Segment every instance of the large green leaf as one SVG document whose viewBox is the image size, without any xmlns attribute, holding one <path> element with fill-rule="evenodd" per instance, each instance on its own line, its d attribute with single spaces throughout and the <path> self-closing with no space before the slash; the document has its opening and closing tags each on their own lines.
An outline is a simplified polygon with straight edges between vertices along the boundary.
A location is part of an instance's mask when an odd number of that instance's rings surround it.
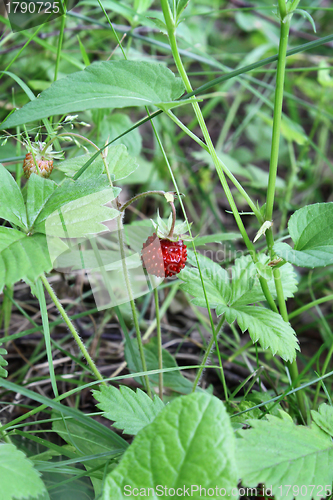
<svg viewBox="0 0 333 500">
<path fill-rule="evenodd" d="M 9 228 L 0 228 L 0 293 L 5 285 L 10 286 L 22 279 L 27 279 L 34 282 L 43 272 L 49 272 L 52 268 L 52 264 L 45 235 L 40 234 L 36 234 L 29 236 L 19 231 Z M 54 246 L 62 245 L 63 252 L 67 247 L 58 239 Z"/>
<path fill-rule="evenodd" d="M 244 333 L 247 329 L 253 342 L 259 341 L 262 348 L 271 350 L 273 355 L 278 354 L 286 361 L 293 361 L 296 356 L 296 350 L 299 350 L 298 342 L 295 333 L 290 324 L 285 322 L 280 315 L 270 310 L 263 307 L 249 306 L 233 306 L 229 307 L 221 306 L 217 310 L 218 314 L 226 313 L 226 322 L 231 324 L 236 320 L 243 333 Z"/>
<path fill-rule="evenodd" d="M 294 250 L 288 244 L 280 242 L 274 245 L 274 250 L 278 255 L 289 262 L 298 266 L 312 268 L 325 266 L 333 264 L 333 202 L 328 203 L 320 203 L 306 206 L 295 212 L 290 218 L 288 225 L 289 232 L 294 244 Z"/>
<path fill-rule="evenodd" d="M 298 500 L 309 500 L 326 496 L 324 491 L 326 484 L 331 490 L 333 478 L 333 450 L 332 439 L 325 433 L 317 428 L 310 428 L 303 426 L 296 426 L 287 415 L 283 419 L 268 415 L 266 420 L 252 420 L 248 422 L 252 425 L 252 429 L 238 431 L 241 438 L 237 439 L 237 461 L 243 486 L 254 487 L 261 483 L 272 488 L 274 497 L 290 500 L 294 497 Z"/>
<path fill-rule="evenodd" d="M 229 418 L 221 401 L 210 395 L 197 393 L 177 398 L 164 408 L 154 421 L 141 430 L 125 453 L 118 467 L 107 477 L 104 490 L 103 500 L 122 500 L 126 498 L 135 498 L 138 493 L 147 494 L 148 488 L 155 488 L 155 495 L 150 489 L 149 498 L 156 500 L 162 495 L 159 489 L 166 487 L 173 496 L 179 487 L 193 493 L 193 498 L 199 498 L 198 485 L 207 489 L 208 494 L 201 497 L 216 499 L 221 489 L 228 495 L 237 484 L 238 477 L 234 455 L 235 441 Z"/>
<path fill-rule="evenodd" d="M 229 282 L 229 276 L 226 270 L 219 265 L 208 258 L 199 254 L 197 254 L 201 272 L 204 282 L 209 305 L 212 307 L 216 307 L 220 304 L 224 305 L 228 303 L 231 295 L 231 288 Z M 195 256 L 192 251 L 188 251 L 188 262 L 195 266 L 191 268 L 185 267 L 178 275 L 180 279 L 185 282 L 181 285 L 181 289 L 194 296 L 195 298 L 193 302 L 198 305 L 205 307 L 206 303 L 200 275 Z"/>
<path fill-rule="evenodd" d="M 14 445 L 5 443 L 0 443 L 0 490 L 1 500 L 7 500 L 36 499 L 40 495 L 46 494 L 46 489 L 44 484 L 40 477 L 39 472 L 35 470 L 30 460 L 27 459 L 23 452 L 17 449 Z"/>
<path fill-rule="evenodd" d="M 62 115 L 94 108 L 121 108 L 131 106 L 143 106 L 172 101 L 180 97 L 184 90 L 181 80 L 162 64 L 140 61 L 107 61 L 94 63 L 82 71 L 74 73 L 55 82 L 36 99 L 30 102 L 9 116 L 0 127 L 0 129 L 10 128 L 54 115 Z"/>
<path fill-rule="evenodd" d="M 94 398 L 99 401 L 98 408 L 104 412 L 103 416 L 113 421 L 113 427 L 124 430 L 123 433 L 135 435 L 144 427 L 153 421 L 159 412 L 164 408 L 164 404 L 156 394 L 153 400 L 145 393 L 139 389 L 135 392 L 126 386 L 122 386 L 118 389 L 112 386 L 102 387 L 98 390 L 93 391 Z"/>
<path fill-rule="evenodd" d="M 22 228 L 27 228 L 27 220 L 26 211 L 23 198 L 19 188 L 12 176 L 4 166 L 0 163 L 0 218 L 4 219 Z"/>
</svg>

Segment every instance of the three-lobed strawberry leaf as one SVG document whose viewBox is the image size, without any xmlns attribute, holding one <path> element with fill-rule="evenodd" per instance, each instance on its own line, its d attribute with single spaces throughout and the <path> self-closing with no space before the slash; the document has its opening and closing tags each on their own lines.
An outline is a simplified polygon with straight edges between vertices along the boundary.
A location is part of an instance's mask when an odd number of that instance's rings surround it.
<svg viewBox="0 0 333 500">
<path fill-rule="evenodd" d="M 249 256 L 238 258 L 231 270 L 232 281 L 230 280 L 228 272 L 219 265 L 208 258 L 198 255 L 199 264 L 206 291 L 207 298 L 210 306 L 216 310 L 217 315 L 225 314 L 226 321 L 231 324 L 236 320 L 243 333 L 247 329 L 253 342 L 259 341 L 263 349 L 270 348 L 273 354 L 277 354 L 287 361 L 291 361 L 295 358 L 298 345 L 295 333 L 289 323 L 284 322 L 280 315 L 262 306 L 251 305 L 265 300 L 258 277 L 258 270 Z M 184 282 L 180 288 L 194 296 L 193 303 L 206 308 L 206 301 L 196 260 L 193 254 L 188 251 L 188 261 L 195 267 L 182 270 L 178 276 Z M 285 298 L 291 297 L 298 287 L 291 264 L 287 264 L 280 268 L 282 285 Z M 273 276 L 268 281 L 269 290 L 276 296 Z M 264 265 L 268 258 L 264 255 L 260 255 L 260 262 Z"/>
</svg>

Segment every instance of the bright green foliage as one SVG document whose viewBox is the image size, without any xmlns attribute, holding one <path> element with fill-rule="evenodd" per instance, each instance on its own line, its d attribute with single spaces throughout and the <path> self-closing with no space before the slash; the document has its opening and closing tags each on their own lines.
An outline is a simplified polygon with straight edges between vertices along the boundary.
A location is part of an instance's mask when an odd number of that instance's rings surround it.
<svg viewBox="0 0 333 500">
<path fill-rule="evenodd" d="M 19 451 L 14 445 L 5 443 L 0 443 L 0 490 L 1 500 L 6 500 L 37 499 L 39 495 L 46 494 L 45 486 L 38 473 L 34 468 L 30 460 L 27 459 L 23 452 Z"/>
<path fill-rule="evenodd" d="M 105 231 L 105 226 L 101 222 L 113 219 L 119 214 L 118 210 L 103 205 L 111 201 L 120 193 L 120 188 L 110 188 L 106 174 L 101 174 L 88 182 L 84 179 L 76 181 L 67 178 L 60 186 L 49 179 L 42 178 L 35 174 L 31 175 L 25 189 L 26 195 L 26 204 L 18 187 L 10 173 L 0 164 L 0 179 L 2 186 L 0 197 L 0 217 L 23 229 L 24 232 L 13 228 L 5 227 L 0 227 L 0 293 L 5 285 L 10 286 L 22 279 L 33 282 L 43 273 L 51 271 L 54 259 L 68 248 L 58 237 L 80 237 Z"/>
<path fill-rule="evenodd" d="M 204 488 L 225 488 L 228 494 L 237 484 L 238 477 L 234 454 L 235 440 L 228 416 L 221 401 L 213 396 L 198 393 L 177 398 L 163 409 L 151 424 L 140 431 L 129 448 L 125 453 L 118 467 L 107 477 L 105 487 L 103 500 L 119 500 L 125 498 L 135 498 L 131 495 L 127 497 L 123 496 L 125 484 L 135 488 L 156 488 L 159 484 L 171 488 L 189 488 L 193 485 L 200 485 Z M 152 495 L 148 498 L 157 499 L 158 495 Z M 214 494 L 208 498 L 217 499 Z"/>
<path fill-rule="evenodd" d="M 280 242 L 274 245 L 274 249 L 277 255 L 291 263 L 301 267 L 307 267 L 312 268 L 326 266 L 333 263 L 333 203 L 320 203 L 306 206 L 295 212 L 290 218 L 288 225 L 289 233 L 294 243 L 294 250 L 288 244 Z"/>
<path fill-rule="evenodd" d="M 48 251 L 46 236 L 37 233 L 29 236 L 14 229 L 2 227 L 0 230 L 0 235 L 5 237 L 0 246 L 0 293 L 5 285 L 10 286 L 22 279 L 27 279 L 34 282 L 43 272 L 48 272 L 52 269 L 52 265 Z"/>
<path fill-rule="evenodd" d="M 249 256 L 236 259 L 235 264 L 231 269 L 232 281 L 229 280 L 229 276 L 226 270 L 206 257 L 198 255 L 201 270 L 210 307 L 215 308 L 218 315 L 225 314 L 226 321 L 231 325 L 236 319 L 243 333 L 247 329 L 253 342 L 259 341 L 263 349 L 270 348 L 273 354 L 277 354 L 287 361 L 291 361 L 295 358 L 298 345 L 295 333 L 289 323 L 284 322 L 280 315 L 262 306 L 249 305 L 265 300 L 259 281 L 256 267 Z M 193 303 L 199 306 L 206 307 L 206 302 L 202 286 L 199 270 L 195 268 L 186 268 L 178 275 L 185 283 L 180 286 L 185 291 L 194 296 Z M 280 269 L 283 289 L 285 298 L 292 296 L 297 288 L 294 272 L 291 265 L 287 264 Z M 273 295 L 276 295 L 273 276 L 268 281 L 268 285 Z M 189 252 L 189 262 L 196 266 L 195 257 Z M 262 255 L 259 262 L 263 265 L 267 257 Z"/>
<path fill-rule="evenodd" d="M 0 164 L 0 217 L 24 229 L 27 227 L 27 217 L 23 197 L 19 188 L 12 176 L 2 164 Z"/>
<path fill-rule="evenodd" d="M 237 460 L 243 485 L 254 488 L 259 483 L 263 483 L 268 487 L 272 486 L 275 498 L 281 498 L 281 490 L 279 486 L 283 485 L 282 496 L 285 500 L 290 500 L 294 497 L 298 499 L 310 500 L 312 496 L 317 497 L 320 487 L 331 486 L 333 478 L 333 446 L 332 439 L 318 428 L 311 428 L 303 426 L 296 426 L 286 413 L 280 414 L 285 418 L 279 418 L 271 415 L 267 415 L 267 420 L 249 420 L 252 429 L 237 431 L 241 437 L 237 440 Z M 285 485 L 292 485 L 288 493 Z M 302 485 L 307 487 L 301 490 Z"/>
<path fill-rule="evenodd" d="M 105 108 L 121 108 L 131 106 L 143 106 L 172 101 L 180 97 L 184 90 L 181 80 L 162 64 L 140 61 L 105 61 L 94 63 L 82 71 L 74 73 L 55 82 L 36 99 L 28 103 L 23 107 L 8 117 L 0 127 L 0 129 L 10 128 L 54 115 L 60 115 L 92 109 Z"/>
<path fill-rule="evenodd" d="M 52 215 L 62 207 L 61 213 L 69 215 L 71 211 L 76 211 L 81 205 L 81 216 L 77 213 L 73 222 L 84 224 L 87 216 L 84 207 L 92 203 L 96 204 L 97 200 L 100 199 L 99 206 L 101 206 L 108 201 L 112 201 L 121 192 L 120 188 L 110 188 L 105 174 L 98 177 L 87 182 L 81 179 L 74 181 L 67 179 L 53 191 L 49 198 L 45 201 L 44 205 L 34 223 L 34 230 L 40 232 L 45 232 L 45 221 Z M 96 222 L 108 220 L 113 218 L 117 215 L 112 209 L 108 209 L 109 213 L 105 207 L 104 214 L 105 218 L 100 219 L 101 213 L 97 214 Z M 94 210 L 90 207 L 88 217 L 93 219 Z"/>
<path fill-rule="evenodd" d="M 325 403 L 324 403 L 319 406 L 318 412 L 313 410 L 311 412 L 312 417 L 315 423 L 324 431 L 333 437 L 333 407 Z"/>
<path fill-rule="evenodd" d="M 2 356 L 7 354 L 7 350 L 1 347 L 2 343 L 1 341 L 0 343 L 0 377 L 7 377 L 8 373 L 6 369 L 4 367 L 8 365 L 8 362 Z"/>
<path fill-rule="evenodd" d="M 123 429 L 123 433 L 135 435 L 144 427 L 153 421 L 159 412 L 164 408 L 164 404 L 156 394 L 153 400 L 145 393 L 139 389 L 135 392 L 126 386 L 120 386 L 119 390 L 112 386 L 102 387 L 99 391 L 93 391 L 94 398 L 99 401 L 98 408 L 104 412 L 105 417 L 115 422 L 112 425 L 116 428 Z"/>
</svg>

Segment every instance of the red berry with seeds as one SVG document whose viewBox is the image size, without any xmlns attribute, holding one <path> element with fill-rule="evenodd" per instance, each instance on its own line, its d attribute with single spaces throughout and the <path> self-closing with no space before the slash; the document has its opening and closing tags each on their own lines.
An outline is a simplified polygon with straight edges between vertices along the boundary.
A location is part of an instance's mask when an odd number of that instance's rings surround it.
<svg viewBox="0 0 333 500">
<path fill-rule="evenodd" d="M 148 273 L 161 278 L 174 276 L 180 272 L 185 266 L 187 258 L 187 248 L 182 239 L 176 241 L 172 241 L 168 239 L 161 239 L 155 233 L 149 237 L 143 245 L 142 252 L 141 254 L 144 266 Z"/>
</svg>

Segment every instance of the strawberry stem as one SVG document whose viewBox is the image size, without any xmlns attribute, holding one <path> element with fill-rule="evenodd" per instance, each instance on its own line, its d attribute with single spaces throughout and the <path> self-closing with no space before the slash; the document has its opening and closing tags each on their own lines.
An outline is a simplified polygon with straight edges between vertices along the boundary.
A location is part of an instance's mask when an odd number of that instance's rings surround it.
<svg viewBox="0 0 333 500">
<path fill-rule="evenodd" d="M 172 213 L 172 223 L 170 231 L 168 235 L 168 238 L 171 239 L 173 235 L 174 230 L 176 221 L 176 212 L 175 208 L 174 203 L 170 201 L 169 203 L 171 207 Z"/>
<path fill-rule="evenodd" d="M 144 197 L 151 195 L 156 195 L 154 194 L 160 195 L 165 197 L 165 194 L 167 194 L 163 191 L 153 190 L 155 191 L 149 191 L 142 193 L 139 194 L 130 199 L 129 201 L 122 205 L 119 209 L 120 212 L 122 212 L 131 204 L 141 198 Z"/>
</svg>

